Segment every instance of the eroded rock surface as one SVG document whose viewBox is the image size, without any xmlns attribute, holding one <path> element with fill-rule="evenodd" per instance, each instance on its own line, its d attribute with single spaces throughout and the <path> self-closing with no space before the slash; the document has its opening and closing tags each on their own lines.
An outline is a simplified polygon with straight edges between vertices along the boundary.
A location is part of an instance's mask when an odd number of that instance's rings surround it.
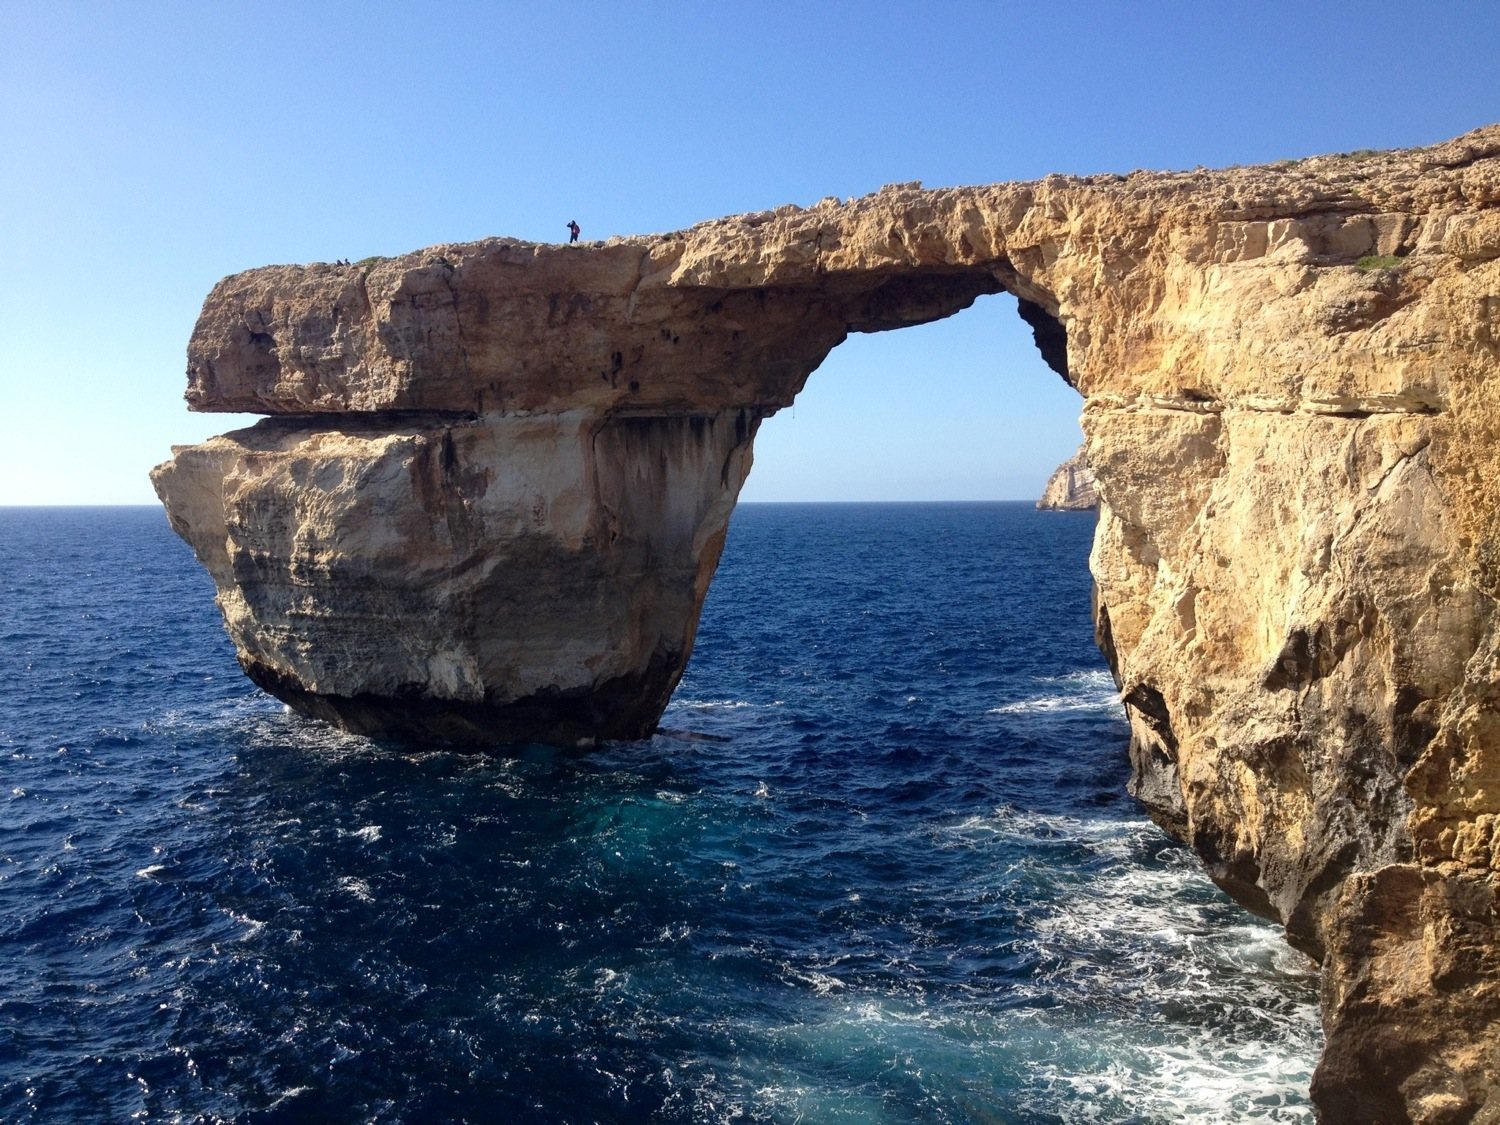
<svg viewBox="0 0 1500 1125">
<path fill-rule="evenodd" d="M 1160 823 L 1193 846 L 1221 885 L 1323 963 L 1327 1050 L 1313 1092 L 1327 1121 L 1500 1121 L 1500 938 L 1496 917 L 1500 823 L 1500 126 L 1425 150 L 1326 157 L 1259 168 L 1078 178 L 928 191 L 902 184 L 861 199 L 717 220 L 684 232 L 587 246 L 540 246 L 496 238 L 358 266 L 271 267 L 226 279 L 210 295 L 189 349 L 192 408 L 273 414 L 258 426 L 182 450 L 154 476 L 173 523 L 214 575 L 227 624 L 247 673 L 295 706 L 360 730 L 463 741 L 629 737 L 649 733 L 680 674 L 761 419 L 791 402 L 823 357 L 850 332 L 891 329 L 953 314 L 986 292 L 1013 292 L 1046 360 L 1082 394 L 1087 457 L 1101 501 L 1096 545 L 1097 627 L 1132 725 L 1133 790 Z"/>
<path fill-rule="evenodd" d="M 528 740 L 561 743 L 650 736 L 681 672 L 748 460 L 754 421 L 746 411 L 645 418 L 626 415 L 601 423 L 582 410 L 532 416 L 405 414 L 349 415 L 326 421 L 283 416 L 178 452 L 155 476 L 174 520 L 219 582 L 218 600 L 241 664 L 252 680 L 298 709 L 363 733 L 477 744 Z"/>
</svg>

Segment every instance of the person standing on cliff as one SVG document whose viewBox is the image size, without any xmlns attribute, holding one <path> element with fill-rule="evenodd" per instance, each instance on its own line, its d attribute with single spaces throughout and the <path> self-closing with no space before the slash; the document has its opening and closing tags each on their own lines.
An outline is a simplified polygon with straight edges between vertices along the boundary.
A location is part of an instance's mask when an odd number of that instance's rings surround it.
<svg viewBox="0 0 1500 1125">
<path fill-rule="evenodd" d="M 570 220 L 566 227 L 570 232 L 570 244 L 578 241 L 581 229 L 575 220 Z"/>
</svg>

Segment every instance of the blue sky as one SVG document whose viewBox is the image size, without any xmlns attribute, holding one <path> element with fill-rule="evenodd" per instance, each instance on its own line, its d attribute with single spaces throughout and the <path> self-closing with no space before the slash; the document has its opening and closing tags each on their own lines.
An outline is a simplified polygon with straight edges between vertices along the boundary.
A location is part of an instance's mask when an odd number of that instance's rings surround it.
<svg viewBox="0 0 1500 1125">
<path fill-rule="evenodd" d="M 720 215 L 867 192 L 900 180 L 941 186 L 1077 173 L 1255 163 L 1324 152 L 1429 144 L 1500 119 L 1500 2 L 1462 3 L 944 3 L 516 3 L 118 2 L 0 1 L 0 504 L 154 503 L 145 473 L 179 444 L 244 424 L 243 416 L 187 414 L 182 399 L 185 344 L 203 298 L 220 276 L 266 263 L 356 258 L 493 235 L 557 241 L 575 216 L 587 239 L 671 230 Z M 745 499 L 1029 499 L 1077 441 L 1078 397 L 1041 363 L 1008 297 L 993 297 L 943 323 L 849 340 L 814 374 L 801 398 L 764 426 Z"/>
</svg>

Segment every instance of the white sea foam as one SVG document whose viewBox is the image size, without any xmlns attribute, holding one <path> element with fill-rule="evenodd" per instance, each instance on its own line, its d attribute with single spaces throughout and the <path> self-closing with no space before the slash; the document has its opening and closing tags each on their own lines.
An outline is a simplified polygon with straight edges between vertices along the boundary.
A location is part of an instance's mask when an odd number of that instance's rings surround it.
<svg viewBox="0 0 1500 1125">
<path fill-rule="evenodd" d="M 354 877 L 346 876 L 337 880 L 340 888 L 362 902 L 374 902 L 374 896 L 369 885 L 365 880 Z"/>
<path fill-rule="evenodd" d="M 283 1107 L 283 1103 L 290 1102 L 314 1091 L 313 1086 L 292 1086 L 279 1091 L 267 1108 L 271 1110 L 277 1110 Z"/>
<path fill-rule="evenodd" d="M 1304 1122 L 1313 1119 L 1304 1096 L 1320 1043 L 1314 971 L 1307 959 L 1287 945 L 1275 927 L 1241 915 L 1207 882 L 1194 857 L 1144 821 L 1045 814 L 1003 808 L 946 826 L 937 834 L 940 844 L 996 853 L 993 882 L 998 894 L 1012 876 L 1057 883 L 1027 921 L 1020 946 L 1041 965 L 1035 995 L 1042 1005 L 1022 1021 L 1035 1021 L 1036 1056 L 1029 1067 L 1028 1108 L 1072 1123 L 1121 1119 L 1271 1122 Z M 1038 840 L 1078 850 L 1078 860 L 1065 868 L 1033 853 Z M 1161 1014 L 1143 1026 L 1138 1013 L 1143 1000 Z"/>
<path fill-rule="evenodd" d="M 673 709 L 703 712 L 722 710 L 738 710 L 757 706 L 750 701 L 733 699 L 722 699 L 720 700 L 685 700 L 677 701 Z"/>
<path fill-rule="evenodd" d="M 1227 1125 L 1232 1122 L 1280 1123 L 1311 1122 L 1315 1116 L 1301 1093 L 1310 1079 L 1305 1058 L 1267 1043 L 1227 1048 L 1216 1032 L 1206 1029 L 1187 1047 L 1120 1044 L 1109 1049 L 1130 1056 L 1130 1065 L 1111 1063 L 1090 1067 L 1042 1062 L 1035 1069 L 1042 1088 L 1026 1097 L 1032 1108 L 1054 1113 L 1067 1125 L 1113 1120 L 1188 1121 Z"/>
<path fill-rule="evenodd" d="M 1037 994 L 1037 1004 L 992 1011 L 927 1005 L 921 997 L 867 991 L 807 969 L 787 972 L 787 978 L 807 987 L 806 1019 L 765 1030 L 767 1049 L 739 1055 L 752 1103 L 762 1109 L 779 1108 L 817 1120 L 884 1120 L 883 1113 L 867 1118 L 845 1090 L 825 1083 L 826 1068 L 878 1066 L 883 1075 L 903 1074 L 937 1099 L 984 1108 L 997 1085 L 1020 1116 L 1075 1123 L 1129 1121 L 1299 1123 L 1313 1120 L 1304 1095 L 1315 1050 L 1305 1037 L 1265 1034 L 1253 1039 L 1228 1034 L 1213 1022 L 1144 1028 L 1132 1012 L 1077 1007 L 1075 1001 L 1057 1006 L 1055 990 Z M 976 1086 L 976 1075 L 991 1076 Z"/>
<path fill-rule="evenodd" d="M 988 709 L 985 713 L 1000 715 L 1091 711 L 1101 711 L 1118 705 L 1118 699 L 1100 700 L 1067 696 L 1043 696 Z"/>
<path fill-rule="evenodd" d="M 1114 711 L 1120 707 L 1120 698 L 1112 677 L 1107 671 L 1096 669 L 1070 673 L 1061 676 L 1040 678 L 1035 682 L 1042 691 L 1030 697 L 988 709 L 986 714 L 1011 715 Z"/>
<path fill-rule="evenodd" d="M 1096 668 L 1075 671 L 1056 676 L 1040 677 L 1038 682 L 1076 685 L 1084 689 L 1114 691 L 1113 677 L 1107 669 Z"/>
<path fill-rule="evenodd" d="M 952 824 L 938 827 L 938 834 L 955 842 L 996 837 L 1011 837 L 1028 840 L 1039 838 L 1077 840 L 1097 847 L 1113 849 L 1120 856 L 1126 856 L 1135 840 L 1141 837 L 1160 839 L 1162 846 L 1169 848 L 1174 846 L 1148 821 L 1105 817 L 1089 817 L 1015 809 L 1010 806 L 1000 806 L 989 815 L 972 815 Z"/>
<path fill-rule="evenodd" d="M 265 922 L 231 910 L 225 910 L 225 914 L 233 921 L 244 928 L 242 933 L 235 940 L 245 940 L 255 937 L 265 929 Z"/>
<path fill-rule="evenodd" d="M 786 977 L 810 988 L 816 996 L 826 996 L 846 988 L 845 982 L 828 974 L 811 969 L 800 970 L 787 966 L 784 971 Z"/>
</svg>

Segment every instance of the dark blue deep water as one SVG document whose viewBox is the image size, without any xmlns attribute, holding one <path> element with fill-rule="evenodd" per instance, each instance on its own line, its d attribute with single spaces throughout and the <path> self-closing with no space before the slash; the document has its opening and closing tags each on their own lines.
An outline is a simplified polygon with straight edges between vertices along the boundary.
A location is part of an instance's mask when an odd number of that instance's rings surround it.
<svg viewBox="0 0 1500 1125">
<path fill-rule="evenodd" d="M 747 506 L 738 510 L 688 673 L 655 740 L 584 753 L 522 747 L 512 758 L 376 744 L 291 715 L 239 675 L 203 573 L 157 509 L 0 509 L 0 1122 L 70 1122 L 1056 1122 L 1311 1121 L 1304 1093 L 1318 1045 L 1313 974 L 1276 932 L 1230 905 L 1124 795 L 1126 733 L 1110 680 L 1092 643 L 1086 563 L 1093 518 L 1008 504 Z"/>
</svg>

